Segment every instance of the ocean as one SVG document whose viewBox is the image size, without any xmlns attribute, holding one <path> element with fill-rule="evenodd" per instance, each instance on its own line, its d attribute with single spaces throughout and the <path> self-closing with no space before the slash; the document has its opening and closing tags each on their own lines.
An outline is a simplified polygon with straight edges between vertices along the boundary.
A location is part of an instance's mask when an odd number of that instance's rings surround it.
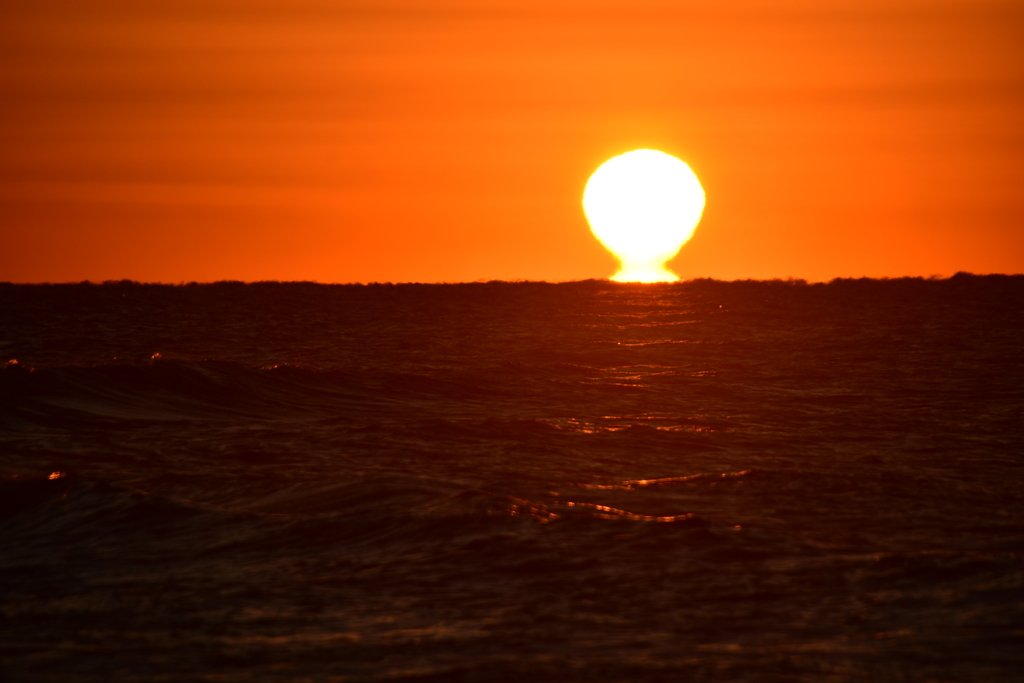
<svg viewBox="0 0 1024 683">
<path fill-rule="evenodd" d="M 1024 672 L 1024 276 L 957 276 L 945 279 L 840 279 L 828 283 L 698 280 L 650 286 L 607 282 L 329 285 L 286 283 L 0 285 L 0 478 L 0 681 L 559 681 L 1020 681 Z"/>
</svg>

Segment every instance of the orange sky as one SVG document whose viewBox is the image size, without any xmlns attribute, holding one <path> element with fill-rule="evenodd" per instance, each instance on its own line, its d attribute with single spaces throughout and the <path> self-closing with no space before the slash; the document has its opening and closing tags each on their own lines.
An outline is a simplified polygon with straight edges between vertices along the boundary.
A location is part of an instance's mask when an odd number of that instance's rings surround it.
<svg viewBox="0 0 1024 683">
<path fill-rule="evenodd" d="M 1001 0 L 631 0 L 461 0 L 221 0 L 41 1 L 0 8 L 0 280 L 23 282 L 129 279 L 163 282 L 272 279 L 335 282 L 472 281 L 482 279 L 571 280 L 612 275 L 616 263 L 591 236 L 579 203 L 588 176 L 604 159 L 641 146 L 660 149 L 686 160 L 700 177 L 709 198 L 703 222 L 670 267 L 684 278 L 891 276 L 1024 271 L 1024 3 Z"/>
</svg>

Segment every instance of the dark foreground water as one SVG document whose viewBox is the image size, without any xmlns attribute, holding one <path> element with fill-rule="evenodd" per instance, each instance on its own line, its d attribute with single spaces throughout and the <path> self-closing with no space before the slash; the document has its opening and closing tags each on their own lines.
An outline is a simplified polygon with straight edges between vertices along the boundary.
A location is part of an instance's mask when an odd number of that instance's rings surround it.
<svg viewBox="0 0 1024 683">
<path fill-rule="evenodd" d="M 832 283 L 695 281 L 673 285 L 620 285 L 606 282 L 342 286 L 265 283 L 169 287 L 132 285 L 0 286 L 0 355 L 11 360 L 0 373 L 0 680 L 27 681 L 1020 681 L 1024 662 L 1024 277 L 960 277 L 945 280 L 837 281 Z"/>
</svg>

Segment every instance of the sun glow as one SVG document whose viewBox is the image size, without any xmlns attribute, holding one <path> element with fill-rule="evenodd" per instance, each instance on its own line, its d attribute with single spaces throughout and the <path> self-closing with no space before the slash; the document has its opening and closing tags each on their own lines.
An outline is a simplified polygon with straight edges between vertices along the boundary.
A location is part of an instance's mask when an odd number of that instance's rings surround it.
<svg viewBox="0 0 1024 683">
<path fill-rule="evenodd" d="M 700 220 L 705 204 L 705 193 L 697 177 L 686 163 L 670 155 L 654 150 L 640 149 L 614 157 L 600 166 L 589 179 L 583 195 L 583 207 L 592 231 L 599 241 L 621 261 L 621 269 L 611 279 L 622 282 L 669 282 L 678 280 L 677 276 L 666 269 L 664 263 L 677 254 L 683 244 L 689 240 Z"/>
</svg>

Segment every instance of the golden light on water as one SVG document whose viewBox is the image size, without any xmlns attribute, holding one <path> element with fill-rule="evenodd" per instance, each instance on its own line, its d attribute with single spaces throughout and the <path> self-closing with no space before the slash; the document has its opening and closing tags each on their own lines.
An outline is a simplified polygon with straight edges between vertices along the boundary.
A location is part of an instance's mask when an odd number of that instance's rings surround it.
<svg viewBox="0 0 1024 683">
<path fill-rule="evenodd" d="M 621 261 L 621 268 L 611 279 L 622 282 L 671 282 L 679 279 L 663 266 L 690 238 L 700 220 L 705 204 L 705 193 L 697 177 L 686 163 L 672 156 L 656 150 L 640 149 L 614 157 L 600 166 L 589 179 L 583 195 L 583 207 L 592 231 L 599 241 Z"/>
</svg>

